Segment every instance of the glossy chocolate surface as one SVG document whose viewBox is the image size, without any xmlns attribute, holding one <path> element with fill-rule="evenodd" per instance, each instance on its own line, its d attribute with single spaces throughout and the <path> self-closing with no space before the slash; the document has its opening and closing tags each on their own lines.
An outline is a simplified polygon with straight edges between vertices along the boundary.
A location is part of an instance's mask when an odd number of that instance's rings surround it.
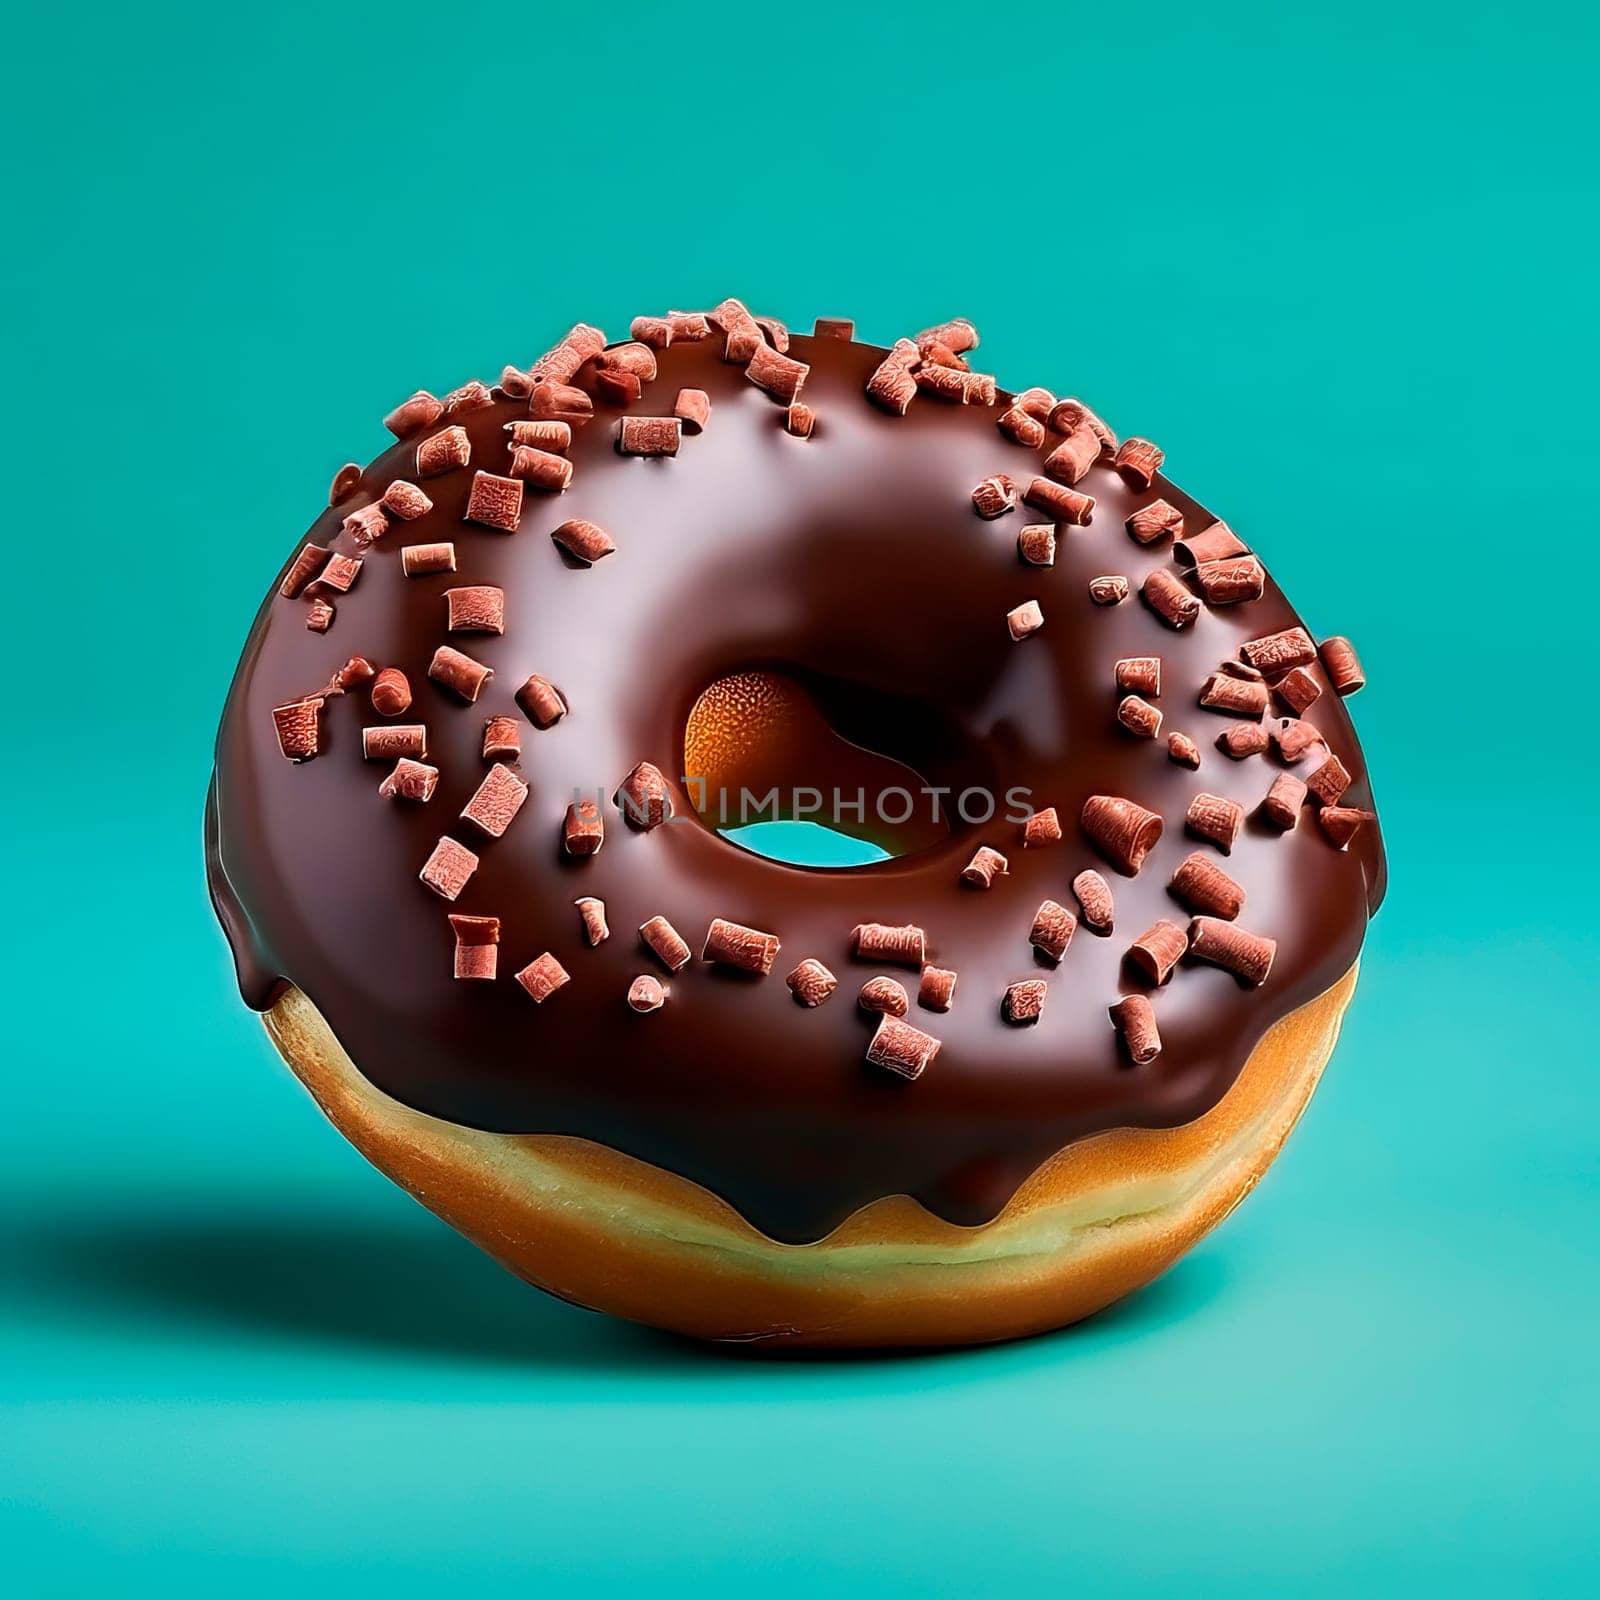
<svg viewBox="0 0 1600 1600">
<path fill-rule="evenodd" d="M 795 338 L 818 424 L 809 440 L 785 432 L 782 408 L 725 361 L 716 335 L 667 349 L 633 414 L 669 414 L 681 385 L 710 392 L 710 423 L 672 458 L 621 458 L 614 449 L 617 408 L 602 401 L 571 447 L 575 481 L 565 494 L 529 492 L 514 536 L 461 522 L 473 469 L 507 470 L 506 422 L 528 411 L 510 399 L 450 418 L 472 436 L 472 467 L 421 482 L 436 508 L 373 545 L 328 634 L 307 632 L 304 603 L 270 595 L 249 638 L 224 715 L 207 818 L 209 878 L 249 1005 L 264 1009 L 285 981 L 309 995 L 369 1081 L 412 1108 L 483 1129 L 590 1137 L 704 1185 L 777 1240 L 815 1240 L 868 1201 L 901 1192 L 960 1225 L 989 1221 L 1039 1163 L 1072 1141 L 1110 1127 L 1182 1125 L 1217 1103 L 1269 1026 L 1334 983 L 1353 963 L 1384 880 L 1376 825 L 1337 851 L 1305 808 L 1296 831 L 1281 836 L 1253 814 L 1281 766 L 1275 754 L 1231 761 L 1212 745 L 1229 718 L 1197 706 L 1200 684 L 1246 640 L 1298 622 L 1282 594 L 1203 612 L 1183 633 L 1165 627 L 1137 597 L 1144 573 L 1172 563 L 1170 539 L 1145 549 L 1123 530 L 1129 512 L 1163 494 L 1198 532 L 1213 517 L 1163 480 L 1138 492 L 1101 462 L 1080 486 L 1098 501 L 1090 527 L 1060 529 L 1054 568 L 1024 566 L 1015 545 L 1029 508 L 984 522 L 969 500 L 979 478 L 1003 471 L 1025 486 L 1058 436 L 1029 451 L 996 431 L 998 409 L 917 398 L 904 418 L 875 409 L 862 390 L 882 351 L 832 339 Z M 1022 789 L 1061 812 L 1064 840 L 1025 852 L 1015 823 L 957 824 L 943 844 L 874 866 L 835 871 L 787 866 L 744 851 L 703 825 L 680 790 L 675 823 L 637 833 L 609 809 L 603 851 L 586 861 L 562 856 L 560 822 L 574 791 L 607 793 L 642 759 L 678 777 L 688 712 L 709 682 L 756 665 L 826 685 L 837 716 L 878 730 L 874 746 L 940 783 Z M 1127 946 L 1155 920 L 1189 921 L 1165 887 L 1180 860 L 1201 848 L 1246 888 L 1240 924 L 1279 942 L 1266 986 L 1248 991 L 1226 972 L 1186 961 L 1153 997 L 1164 1049 L 1149 1067 L 1127 1063 L 1106 1006 L 1147 986 L 1123 964 Z M 296 766 L 278 752 L 271 707 L 316 691 L 353 654 L 407 671 L 441 783 L 427 805 L 379 798 L 387 765 L 361 760 L 360 728 L 380 721 L 362 687 L 326 703 L 319 757 Z M 887 970 L 915 993 L 915 974 L 853 961 L 850 932 L 861 921 L 923 924 L 934 963 L 960 974 L 952 1011 L 909 1013 L 943 1048 L 919 1082 L 900 1082 L 862 1060 L 875 1021 L 854 1003 L 861 982 Z M 670 978 L 636 940 L 637 925 L 661 913 L 698 949 L 714 916 L 778 933 L 783 950 L 766 980 L 695 962 Z M 477 838 L 458 816 L 484 774 L 482 727 L 497 712 L 518 716 L 529 799 L 503 839 Z M 1080 926 L 1060 967 L 1046 967 L 1027 943 L 1035 910 L 1087 865 L 1102 869 L 1116 892 L 1116 931 L 1100 938 Z M 1092 793 L 1128 796 L 1163 815 L 1166 831 L 1135 879 L 1116 874 L 1078 831 L 1079 808 Z M 1115 722 L 1117 658 L 1161 655 L 1163 738 L 1133 738 Z M 449 910 L 503 919 L 498 982 L 452 981 Z M 415 437 L 380 454 L 352 496 L 316 519 L 309 539 L 353 552 L 341 519 L 413 472 Z M 465 583 L 504 587 L 505 636 L 447 636 L 443 591 Z M 1185 834 L 1184 810 L 1201 789 L 1238 799 L 1251 815 L 1229 858 Z M 443 832 L 477 850 L 483 864 L 453 907 L 419 884 L 416 873 Z M 1355 777 L 1344 804 L 1371 806 L 1365 767 L 1345 708 L 1314 665 L 1325 692 L 1307 714 Z M 479 703 L 467 706 L 425 675 L 434 647 L 447 641 L 495 668 Z M 576 516 L 609 529 L 618 551 L 584 570 L 553 546 L 550 530 Z M 519 713 L 513 693 L 535 671 L 561 687 L 571 714 L 544 732 Z M 782 976 L 807 956 L 833 968 L 840 991 L 815 1011 L 797 1006 Z M 536 1007 L 511 975 L 545 949 L 557 954 L 573 981 Z M 1038 975 L 1051 985 L 1041 1021 L 1018 1029 L 1000 1018 L 1007 984 Z M 405 579 L 401 544 L 454 540 L 457 572 Z M 983 842 L 1007 854 L 1011 872 L 986 893 L 962 886 L 959 870 Z M 613 936 L 589 949 L 572 902 L 582 894 L 604 898 Z M 648 971 L 666 982 L 667 1005 L 645 1016 L 625 1004 L 631 979 Z M 1111 609 L 1089 602 L 1088 578 L 1127 573 L 1135 593 Z M 1029 598 L 1043 605 L 1043 631 L 1015 644 L 1005 614 Z M 1188 731 L 1203 752 L 1198 772 L 1168 761 L 1165 733 Z"/>
</svg>

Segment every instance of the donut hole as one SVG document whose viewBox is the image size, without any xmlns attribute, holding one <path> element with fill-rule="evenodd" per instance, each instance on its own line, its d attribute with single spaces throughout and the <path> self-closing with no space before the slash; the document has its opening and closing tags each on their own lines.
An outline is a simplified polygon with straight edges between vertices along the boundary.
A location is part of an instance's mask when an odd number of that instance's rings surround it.
<svg viewBox="0 0 1600 1600">
<path fill-rule="evenodd" d="M 739 846 L 795 866 L 852 867 L 912 854 L 942 844 L 952 832 L 951 790 L 959 794 L 973 770 L 972 754 L 955 728 L 927 706 L 792 668 L 759 666 L 723 675 L 702 691 L 691 710 L 685 731 L 684 754 L 689 793 L 702 823 Z"/>
</svg>

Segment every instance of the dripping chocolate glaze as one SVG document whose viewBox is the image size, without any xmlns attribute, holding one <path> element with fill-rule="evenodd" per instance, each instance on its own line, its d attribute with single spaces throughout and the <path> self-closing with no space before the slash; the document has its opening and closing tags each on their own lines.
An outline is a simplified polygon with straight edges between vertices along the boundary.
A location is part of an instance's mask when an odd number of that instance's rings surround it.
<svg viewBox="0 0 1600 1600">
<path fill-rule="evenodd" d="M 814 1241 L 870 1200 L 902 1192 L 959 1225 L 992 1220 L 1034 1168 L 1065 1145 L 1107 1128 L 1182 1125 L 1216 1105 L 1267 1028 L 1332 985 L 1354 962 L 1384 881 L 1376 827 L 1336 851 L 1306 809 L 1295 832 L 1279 837 L 1253 814 L 1279 768 L 1274 756 L 1231 761 L 1211 744 L 1228 719 L 1195 704 L 1204 678 L 1245 641 L 1300 620 L 1274 585 L 1255 603 L 1209 609 L 1181 634 L 1162 625 L 1136 596 L 1145 572 L 1171 563 L 1171 540 L 1141 549 L 1123 531 L 1127 514 L 1160 493 L 1198 530 L 1213 518 L 1164 480 L 1136 492 L 1103 462 L 1078 486 L 1098 502 L 1089 528 L 1061 528 L 1054 569 L 1024 566 L 1014 547 L 1028 508 L 988 523 L 972 512 L 972 486 L 997 471 L 1025 486 L 1045 454 L 1008 443 L 989 409 L 918 397 L 904 418 L 879 412 L 862 392 L 881 350 L 831 339 L 794 339 L 818 422 L 810 440 L 785 433 L 782 408 L 721 359 L 719 336 L 667 349 L 634 414 L 669 414 L 680 386 L 711 394 L 710 424 L 669 459 L 619 458 L 613 444 L 618 408 L 602 402 L 573 443 L 574 485 L 560 496 L 528 491 L 516 536 L 461 522 L 473 469 L 504 472 L 517 400 L 451 417 L 472 436 L 472 467 L 423 483 L 436 508 L 373 546 L 328 635 L 307 632 L 302 602 L 269 598 L 248 641 L 224 712 L 207 815 L 207 872 L 248 1004 L 265 1009 L 286 982 L 307 994 L 372 1084 L 414 1109 L 479 1129 L 586 1136 L 703 1184 L 776 1240 Z M 819 678 L 864 704 L 924 702 L 954 731 L 941 748 L 895 752 L 938 781 L 1027 788 L 1035 805 L 1059 807 L 1066 839 L 1024 852 L 1014 823 L 957 825 L 943 845 L 871 867 L 829 872 L 757 858 L 704 827 L 679 791 L 680 822 L 639 834 L 610 812 L 604 850 L 581 863 L 562 858 L 559 823 L 574 790 L 610 792 L 640 759 L 679 775 L 685 723 L 697 695 L 717 677 L 757 664 Z M 1228 973 L 1185 962 L 1154 997 L 1164 1050 L 1149 1067 L 1125 1063 L 1106 1006 L 1142 986 L 1122 965 L 1125 948 L 1156 919 L 1188 920 L 1165 886 L 1194 841 L 1182 827 L 1188 800 L 1201 789 L 1240 800 L 1251 816 L 1224 867 L 1248 892 L 1240 923 L 1279 941 L 1269 982 L 1247 992 Z M 425 806 L 379 799 L 385 766 L 360 759 L 360 727 L 377 721 L 363 687 L 326 703 L 320 756 L 296 767 L 278 752 L 270 708 L 318 689 L 352 653 L 408 672 L 441 784 Z M 953 1010 L 910 1015 L 943 1043 L 923 1079 L 905 1084 L 863 1063 L 873 1023 L 852 997 L 877 968 L 850 959 L 851 928 L 863 920 L 924 925 L 933 961 L 960 973 Z M 670 979 L 667 1006 L 639 1016 L 624 1003 L 631 978 L 656 968 L 634 930 L 660 912 L 698 946 L 717 915 L 778 933 L 784 948 L 767 980 L 694 963 Z M 530 800 L 502 840 L 477 840 L 457 816 L 483 775 L 482 726 L 496 712 L 519 716 Z M 1093 864 L 1116 890 L 1116 931 L 1102 939 L 1081 926 L 1059 968 L 1040 967 L 1027 941 L 1034 910 Z M 1166 831 L 1134 880 L 1116 875 L 1079 833 L 1077 815 L 1090 793 L 1125 795 L 1161 813 Z M 1163 738 L 1133 739 L 1115 723 L 1117 658 L 1161 655 Z M 447 909 L 502 919 L 499 981 L 453 982 Z M 343 549 L 342 517 L 413 473 L 415 438 L 385 451 L 307 537 Z M 505 636 L 447 636 L 443 590 L 474 582 L 505 588 Z M 482 866 L 450 908 L 416 881 L 422 861 L 447 831 L 479 852 Z M 1367 774 L 1346 710 L 1316 665 L 1325 692 L 1307 714 L 1356 778 L 1344 803 L 1371 806 Z M 432 650 L 447 639 L 496 669 L 478 704 L 467 706 L 425 676 Z M 548 534 L 572 516 L 605 526 L 619 550 L 587 570 L 562 557 Z M 518 713 L 513 692 L 534 671 L 564 690 L 571 714 L 542 733 Z M 818 1010 L 797 1008 L 781 975 L 810 955 L 840 975 L 840 993 Z M 566 989 L 536 1008 L 510 974 L 548 948 L 573 974 Z M 1048 976 L 1050 996 L 1037 1026 L 1013 1029 L 999 1015 L 1008 983 Z M 453 539 L 458 571 L 414 580 L 400 574 L 401 544 Z M 1012 870 L 987 893 L 962 887 L 959 871 L 981 842 L 1006 852 Z M 572 903 L 581 894 L 605 899 L 613 937 L 590 950 Z M 1127 573 L 1135 596 L 1113 609 L 1090 604 L 1088 578 Z M 1004 617 L 1028 598 L 1043 605 L 1043 631 L 1013 644 Z M 1198 772 L 1166 759 L 1165 731 L 1189 731 L 1203 751 Z"/>
</svg>

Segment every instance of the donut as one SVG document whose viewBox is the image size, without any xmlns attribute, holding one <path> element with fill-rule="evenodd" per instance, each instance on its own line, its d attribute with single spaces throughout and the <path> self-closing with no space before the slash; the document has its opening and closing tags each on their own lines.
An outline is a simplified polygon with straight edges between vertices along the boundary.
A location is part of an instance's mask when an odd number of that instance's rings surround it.
<svg viewBox="0 0 1600 1600">
<path fill-rule="evenodd" d="M 1008 393 L 976 366 L 977 331 L 962 318 L 879 347 L 831 317 L 803 337 L 729 299 L 710 312 L 640 316 L 620 343 L 580 322 L 530 366 L 400 402 L 384 420 L 393 441 L 367 466 L 347 465 L 263 600 L 224 707 L 205 817 L 208 879 L 246 1001 L 326 1116 L 370 1162 L 524 1280 L 577 1304 L 705 1339 L 802 1346 L 954 1345 L 1029 1335 L 1090 1315 L 1168 1268 L 1254 1188 L 1309 1100 L 1335 1043 L 1386 874 L 1368 774 L 1345 703 L 1364 675 L 1348 639 L 1312 635 L 1247 540 L 1166 479 L 1156 443 L 1118 435 L 1084 402 L 1036 387 Z M 771 821 L 819 823 L 870 858 L 855 865 L 810 864 L 766 845 Z"/>
</svg>

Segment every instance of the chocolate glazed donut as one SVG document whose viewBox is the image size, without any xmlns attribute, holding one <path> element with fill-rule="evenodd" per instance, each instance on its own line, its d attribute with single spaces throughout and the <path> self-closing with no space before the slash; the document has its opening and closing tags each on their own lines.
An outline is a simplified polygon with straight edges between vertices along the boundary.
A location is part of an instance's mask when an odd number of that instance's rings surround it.
<svg viewBox="0 0 1600 1600">
<path fill-rule="evenodd" d="M 534 366 L 438 399 L 419 392 L 386 419 L 397 441 L 363 470 L 350 466 L 258 614 L 224 712 L 206 821 L 209 880 L 248 1001 L 334 1122 L 379 1166 L 527 1279 L 582 1303 L 708 1337 L 847 1344 L 954 1342 L 1012 1336 L 1081 1317 L 1162 1270 L 1249 1191 L 1291 1128 L 1330 1052 L 1385 870 L 1365 767 L 1343 700 L 1362 672 L 1344 639 L 1316 643 L 1243 540 L 1159 474 L 1162 452 L 1039 388 L 1008 396 L 968 364 L 977 333 L 958 321 L 882 350 L 827 319 L 804 339 L 728 300 L 713 313 L 641 318 L 621 346 L 581 324 Z M 770 860 L 722 836 L 730 794 L 867 794 L 826 819 L 894 852 L 870 867 L 822 870 Z"/>
</svg>

